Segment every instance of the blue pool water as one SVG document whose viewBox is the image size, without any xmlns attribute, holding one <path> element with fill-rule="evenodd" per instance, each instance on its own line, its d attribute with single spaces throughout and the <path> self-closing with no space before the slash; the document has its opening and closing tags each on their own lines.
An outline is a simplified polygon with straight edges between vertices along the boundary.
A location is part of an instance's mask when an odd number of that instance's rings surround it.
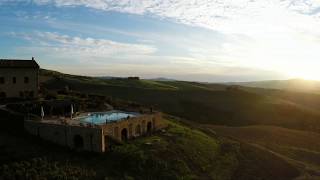
<svg viewBox="0 0 320 180">
<path fill-rule="evenodd" d="M 129 112 L 115 111 L 111 111 L 107 112 L 101 112 L 91 113 L 84 117 L 79 117 L 78 119 L 81 121 L 86 123 L 101 124 L 118 121 L 130 117 L 135 117 L 139 115 L 138 113 Z"/>
</svg>

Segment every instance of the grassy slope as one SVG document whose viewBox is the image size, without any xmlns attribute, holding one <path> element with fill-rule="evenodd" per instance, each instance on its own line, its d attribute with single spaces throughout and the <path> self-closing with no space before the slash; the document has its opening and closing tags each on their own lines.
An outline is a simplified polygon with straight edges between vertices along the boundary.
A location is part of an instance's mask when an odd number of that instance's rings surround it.
<svg viewBox="0 0 320 180">
<path fill-rule="evenodd" d="M 59 174 L 67 174 L 70 179 L 72 175 L 78 175 L 84 179 L 89 176 L 90 178 L 102 179 L 106 177 L 118 179 L 123 178 L 149 179 L 153 177 L 157 179 L 179 179 L 200 178 L 205 179 L 214 177 L 218 179 L 229 179 L 237 165 L 236 160 L 236 149 L 231 149 L 229 154 L 220 151 L 220 145 L 218 141 L 196 130 L 191 129 L 170 121 L 170 126 L 166 133 L 161 133 L 147 137 L 139 138 L 128 143 L 117 147 L 111 153 L 105 154 L 91 154 L 70 152 L 50 144 L 36 140 L 34 138 L 18 134 L 12 135 L 13 134 L 0 133 L 0 155 L 0 160 L 1 164 L 8 164 L 0 166 L 0 180 L 7 174 L 11 175 L 17 172 L 23 176 L 23 174 L 33 174 L 30 177 L 38 176 L 49 177 L 48 174 L 55 177 Z M 56 164 L 62 166 L 60 170 L 51 164 Z M 221 158 L 223 155 L 228 155 L 228 158 Z M 88 173 L 79 174 L 79 170 Z"/>
<path fill-rule="evenodd" d="M 289 174 L 295 171 L 286 168 L 291 167 L 287 162 L 293 164 L 305 174 L 306 179 L 313 177 L 317 179 L 319 175 L 319 150 L 313 147 L 320 147 L 317 141 L 319 134 L 307 132 L 287 129 L 286 128 L 305 130 L 308 131 L 320 132 L 320 118 L 318 110 L 320 95 L 307 93 L 253 88 L 243 88 L 243 90 L 231 91 L 226 90 L 227 86 L 216 84 L 203 84 L 191 82 L 158 82 L 172 88 L 159 88 L 155 86 L 146 88 L 138 85 L 127 87 L 125 82 L 112 84 L 112 86 L 93 83 L 88 83 L 75 78 L 64 78 L 54 79 L 45 83 L 45 86 L 50 89 L 61 88 L 67 85 L 75 90 L 90 93 L 95 93 L 102 94 L 152 105 L 156 104 L 156 106 L 165 112 L 189 119 L 195 122 L 206 124 L 219 124 L 233 126 L 243 126 L 240 128 L 222 127 L 218 127 L 210 125 L 205 125 L 205 130 L 214 129 L 220 135 L 236 138 L 242 142 L 238 151 L 237 160 L 232 163 L 240 163 L 242 168 L 238 168 L 232 176 L 236 179 L 250 179 L 256 177 L 272 177 L 271 174 L 283 172 Z M 272 126 L 247 126 L 249 125 L 274 125 Z M 264 169 L 260 172 L 256 169 Z"/>
<path fill-rule="evenodd" d="M 93 85 L 104 85 L 108 86 L 125 87 L 152 89 L 173 90 L 176 88 L 173 86 L 171 86 L 163 83 L 150 80 L 132 80 L 117 78 L 119 79 L 104 79 L 85 76 L 79 76 L 66 74 L 62 74 L 58 72 L 41 69 L 40 72 L 40 81 L 49 81 L 55 78 L 75 81 L 79 83 L 85 83 Z"/>
<path fill-rule="evenodd" d="M 75 153 L 45 142 L 30 137 L 23 134 L 0 133 L 0 179 L 14 179 L 19 178 L 36 179 L 40 179 L 44 177 L 54 179 L 62 179 L 65 177 L 77 179 L 103 179 L 107 177 L 111 179 L 223 179 L 290 179 L 298 175 L 298 171 L 291 165 L 269 153 L 256 151 L 254 148 L 249 148 L 238 143 L 225 141 L 211 137 L 199 131 L 177 123 L 175 120 L 169 120 L 169 127 L 165 133 L 158 133 L 151 136 L 136 139 L 126 144 L 116 147 L 113 152 L 105 154 L 97 154 Z M 263 169 L 269 169 L 267 172 Z"/>
<path fill-rule="evenodd" d="M 202 123 L 208 123 L 234 126 L 257 125 L 257 124 L 270 125 L 320 132 L 320 113 L 298 102 L 285 101 L 283 98 L 279 98 L 275 96 L 268 96 L 255 92 L 248 92 L 240 90 L 234 91 L 227 91 L 223 85 L 204 84 L 189 82 L 154 82 L 150 81 L 145 85 L 140 85 L 146 82 L 144 81 L 114 80 L 96 80 L 100 83 L 93 81 L 83 80 L 83 77 L 59 75 L 59 78 L 53 78 L 44 82 L 44 86 L 49 89 L 60 89 L 67 86 L 74 90 L 86 93 L 94 93 L 106 95 L 132 101 L 136 101 L 148 105 L 153 105 L 167 113 Z M 42 79 L 49 79 L 42 75 Z"/>
<path fill-rule="evenodd" d="M 311 110 L 318 111 L 320 108 L 320 95 L 317 93 L 296 92 L 294 91 L 276 90 L 268 89 L 254 88 L 242 87 L 243 90 L 261 95 L 267 96 L 283 100 L 288 102 L 291 103 L 302 106 Z"/>
<path fill-rule="evenodd" d="M 283 128 L 271 126 L 259 126 L 237 127 L 214 126 L 212 125 L 201 125 L 205 130 L 212 129 L 219 134 L 234 138 L 239 140 L 259 147 L 275 153 L 281 156 L 288 161 L 293 163 L 300 169 L 305 173 L 305 178 L 307 179 L 311 178 L 318 179 L 320 178 L 320 134 L 310 132 L 294 130 Z"/>
<path fill-rule="evenodd" d="M 319 93 L 320 91 L 320 83 L 319 81 L 315 81 L 299 79 L 292 79 L 288 80 L 277 80 L 265 81 L 249 82 L 229 83 L 231 84 L 235 84 L 248 87 L 252 87 L 263 88 L 272 89 L 287 90 L 303 92 L 308 92 Z"/>
</svg>

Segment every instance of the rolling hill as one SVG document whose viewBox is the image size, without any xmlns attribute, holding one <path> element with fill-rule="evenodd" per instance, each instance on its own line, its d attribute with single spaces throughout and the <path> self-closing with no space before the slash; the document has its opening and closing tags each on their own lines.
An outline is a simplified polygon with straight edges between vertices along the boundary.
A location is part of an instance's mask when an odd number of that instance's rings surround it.
<svg viewBox="0 0 320 180">
<path fill-rule="evenodd" d="M 258 126 L 236 127 L 217 126 L 209 125 L 201 125 L 202 129 L 207 130 L 213 130 L 217 133 L 239 140 L 239 141 L 248 143 L 252 145 L 266 150 L 286 159 L 287 161 L 292 163 L 301 170 L 304 177 L 303 179 L 320 179 L 320 134 L 316 133 L 309 132 L 271 126 Z"/>
<path fill-rule="evenodd" d="M 218 84 L 205 84 L 194 82 L 172 81 L 166 82 L 162 81 L 140 80 L 141 81 L 120 79 L 104 80 L 87 77 L 50 73 L 41 73 L 42 85 L 45 88 L 52 91 L 62 89 L 66 87 L 74 91 L 90 94 L 99 94 L 152 106 L 164 112 L 193 121 L 200 123 L 225 125 L 234 126 L 259 125 L 271 125 L 302 130 L 308 130 L 316 132 L 320 132 L 320 112 L 315 109 L 319 104 L 320 95 L 314 94 L 306 94 L 306 97 L 313 95 L 312 99 L 307 100 L 297 92 L 292 92 L 290 98 L 285 98 L 275 95 L 265 93 L 261 90 L 243 89 L 228 89 L 229 86 Z M 281 91 L 282 94 L 288 95 L 286 91 Z"/>
<path fill-rule="evenodd" d="M 320 82 L 318 81 L 307 80 L 299 79 L 291 79 L 289 80 L 276 80 L 266 81 L 246 82 L 236 82 L 228 83 L 226 84 L 238 85 L 248 87 L 260 88 L 271 89 L 285 90 L 294 91 L 304 92 L 315 93 L 319 93 L 320 91 Z"/>
<path fill-rule="evenodd" d="M 42 87 L 50 91 L 56 91 L 67 87 L 73 91 L 90 94 L 98 94 L 135 102 L 154 107 L 166 113 L 180 117 L 179 121 L 192 129 L 198 129 L 218 142 L 219 148 L 231 153 L 226 156 L 220 155 L 224 161 L 227 159 L 231 160 L 223 163 L 239 164 L 238 168 L 232 166 L 227 166 L 224 176 L 228 179 L 291 179 L 298 177 L 297 179 L 315 179 L 319 178 L 320 157 L 318 140 L 320 136 L 320 95 L 316 92 L 292 90 L 287 88 L 281 89 L 274 89 L 217 84 L 177 81 L 132 80 L 124 79 L 99 79 L 88 77 L 69 75 L 43 70 L 41 78 Z M 205 173 L 207 177 L 196 173 L 187 177 L 194 177 L 206 179 L 220 179 Z M 195 142 L 190 142 L 184 145 L 192 146 Z M 178 140 L 178 144 L 184 143 Z M 193 167 L 189 163 L 188 168 Z M 190 155 L 189 151 L 186 156 Z"/>
<path fill-rule="evenodd" d="M 14 133 L 8 130 L 0 131 L 0 179 L 8 180 L 15 179 L 24 179 L 28 180 L 41 179 L 215 179 L 219 180 L 258 179 L 275 179 L 288 180 L 299 176 L 299 170 L 291 164 L 284 160 L 268 152 L 259 150 L 247 144 L 210 136 L 196 129 L 182 124 L 176 119 L 172 117 L 167 117 L 169 125 L 166 131 L 153 134 L 154 135 L 139 138 L 115 147 L 112 152 L 104 154 L 96 154 L 81 152 L 75 152 L 55 145 L 25 134 L 22 131 Z"/>
</svg>

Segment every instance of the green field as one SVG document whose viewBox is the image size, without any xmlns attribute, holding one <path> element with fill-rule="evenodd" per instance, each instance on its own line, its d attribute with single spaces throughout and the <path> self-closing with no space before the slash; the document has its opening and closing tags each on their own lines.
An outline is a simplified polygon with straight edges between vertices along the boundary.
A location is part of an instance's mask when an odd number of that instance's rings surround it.
<svg viewBox="0 0 320 180">
<path fill-rule="evenodd" d="M 231 127 L 208 125 L 202 125 L 203 130 L 213 130 L 218 133 L 250 144 L 274 153 L 290 162 L 300 169 L 301 169 L 306 179 L 320 179 L 320 134 L 311 132 L 301 131 L 271 126 L 258 126 L 236 127 Z"/>
<path fill-rule="evenodd" d="M 161 132 L 145 137 L 137 139 L 116 147 L 112 152 L 105 154 L 99 154 L 79 153 L 71 151 L 23 134 L 0 133 L 0 160 L 1 164 L 0 169 L 0 179 L 101 179 L 219 179 L 277 179 L 282 180 L 289 179 L 299 176 L 299 171 L 294 166 L 270 153 L 259 150 L 249 145 L 208 135 L 200 131 L 181 124 L 175 119 L 170 118 L 168 128 L 165 132 Z"/>
<path fill-rule="evenodd" d="M 147 106 L 151 106 L 170 115 L 165 117 L 170 125 L 166 132 L 161 132 L 125 143 L 115 148 L 112 152 L 103 154 L 78 153 L 40 140 L 31 136 L 27 136 L 19 130 L 7 132 L 6 127 L 0 134 L 0 174 L 2 179 L 18 179 L 12 174 L 18 174 L 18 178 L 35 179 L 180 179 L 230 179 L 239 180 L 274 179 L 278 180 L 295 179 L 316 179 L 320 177 L 320 146 L 319 142 L 320 134 L 320 114 L 318 110 L 320 95 L 312 93 L 242 87 L 235 88 L 222 84 L 207 84 L 193 82 L 114 79 L 107 79 L 69 75 L 41 69 L 41 88 L 48 92 L 53 92 L 66 89 L 83 94 L 95 94 L 107 96 L 114 100 L 119 99 L 123 102 L 134 102 Z M 56 97 L 65 98 L 64 94 Z"/>
<path fill-rule="evenodd" d="M 65 75 L 61 74 L 49 77 L 44 74 L 41 79 L 44 79 L 42 86 L 50 90 L 59 90 L 68 87 L 72 90 L 90 94 L 99 94 L 130 101 L 134 101 L 146 105 L 153 106 L 164 112 L 193 121 L 201 123 L 235 126 L 258 125 L 272 125 L 302 130 L 308 130 L 316 132 L 320 132 L 320 112 L 316 110 L 316 106 L 320 108 L 320 95 L 294 92 L 284 92 L 273 94 L 268 91 L 259 90 L 254 90 L 246 88 L 240 88 L 235 90 L 229 89 L 227 85 L 211 84 L 204 84 L 192 82 L 172 81 L 166 82 L 119 80 L 104 80 L 98 79 L 98 83 L 94 81 L 84 80 L 84 77 Z"/>
<path fill-rule="evenodd" d="M 245 87 L 260 88 L 266 89 L 285 90 L 299 92 L 315 93 L 319 93 L 320 91 L 320 82 L 318 81 L 307 80 L 299 79 L 290 79 L 288 80 L 275 80 L 265 81 L 249 82 L 245 82 L 227 83 L 229 84 L 233 84 L 240 85 Z"/>
</svg>

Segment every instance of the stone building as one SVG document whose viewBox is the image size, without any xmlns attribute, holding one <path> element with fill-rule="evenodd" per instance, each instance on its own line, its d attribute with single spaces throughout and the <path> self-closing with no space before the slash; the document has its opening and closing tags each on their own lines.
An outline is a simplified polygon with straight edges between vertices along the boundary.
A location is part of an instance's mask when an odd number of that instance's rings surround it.
<svg viewBox="0 0 320 180">
<path fill-rule="evenodd" d="M 38 96 L 38 86 L 39 88 L 38 80 L 39 66 L 33 57 L 32 60 L 22 60 L 4 59 L 0 59 L 0 99 L 3 98 L 33 98 Z"/>
<path fill-rule="evenodd" d="M 65 123 L 58 120 L 41 120 L 43 121 L 27 120 L 24 123 L 24 127 L 27 132 L 34 135 L 62 146 L 68 147 L 72 149 L 96 152 L 106 152 L 112 149 L 114 143 L 118 143 L 139 137 L 140 136 L 147 135 L 164 128 L 168 126 L 162 117 L 161 113 L 155 112 L 156 113 L 142 114 L 135 117 L 121 119 L 110 123 L 98 124 L 83 124 L 77 120 L 68 119 Z"/>
</svg>

